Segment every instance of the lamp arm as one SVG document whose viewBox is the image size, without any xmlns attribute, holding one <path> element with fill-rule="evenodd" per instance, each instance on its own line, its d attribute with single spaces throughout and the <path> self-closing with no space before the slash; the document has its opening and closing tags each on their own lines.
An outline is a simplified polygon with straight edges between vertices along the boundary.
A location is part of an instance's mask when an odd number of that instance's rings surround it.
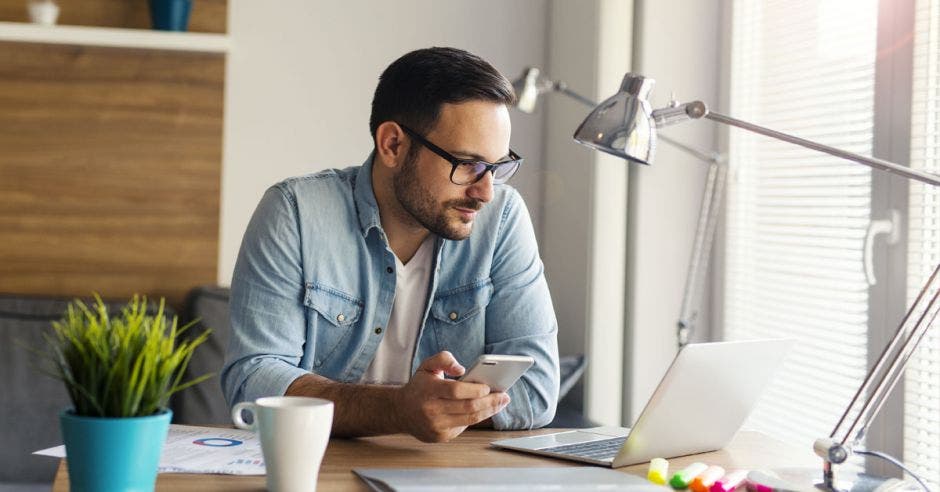
<svg viewBox="0 0 940 492">
<path fill-rule="evenodd" d="M 709 263 L 712 244 L 722 198 L 727 167 L 723 162 L 723 157 L 718 152 L 705 152 L 694 148 L 664 135 L 656 135 L 659 139 L 676 148 L 709 164 L 709 171 L 701 204 L 692 252 L 684 287 L 680 313 L 677 323 L 677 344 L 680 349 L 687 344 L 692 334 L 698 311 L 693 311 L 693 303 L 699 290 Z M 552 90 L 563 93 L 589 107 L 595 107 L 598 103 L 570 89 L 564 81 L 554 81 L 544 85 Z M 681 119 L 687 119 L 683 111 Z"/>
<path fill-rule="evenodd" d="M 846 151 L 757 125 L 725 115 L 709 111 L 706 105 L 700 101 L 694 101 L 674 108 L 683 110 L 687 117 L 692 119 L 707 118 L 718 122 L 737 127 L 756 133 L 845 159 L 868 166 L 936 186 L 940 186 L 940 176 L 917 170 L 888 161 Z M 664 125 L 677 123 L 681 120 L 677 116 L 675 122 L 665 117 L 675 117 L 675 111 L 661 114 Z M 657 112 L 662 110 L 652 112 L 655 119 Z M 661 125 L 658 118 L 657 126 Z"/>
<path fill-rule="evenodd" d="M 853 421 L 841 439 L 841 444 L 846 445 L 851 438 L 853 443 L 861 439 L 871 422 L 878 413 L 906 368 L 910 358 L 936 319 L 940 310 L 937 309 L 940 298 L 940 289 L 936 290 L 923 307 L 923 305 L 940 273 L 940 264 L 938 264 L 905 316 L 891 341 L 885 349 L 859 389 L 848 408 L 829 437 L 838 439 L 837 433 L 852 408 L 874 379 L 874 375 L 879 372 L 888 358 L 890 353 L 895 351 L 899 343 L 903 342 L 873 391 L 866 400 Z M 907 324 L 918 311 L 921 311 L 913 327 L 908 328 Z"/>
<path fill-rule="evenodd" d="M 905 316 L 892 340 L 884 350 L 875 365 L 869 372 L 832 432 L 829 439 L 818 439 L 814 444 L 814 450 L 823 460 L 823 481 L 827 490 L 836 490 L 833 463 L 843 463 L 848 458 L 850 450 L 864 435 L 872 420 L 878 413 L 903 373 L 910 358 L 940 313 L 935 307 L 940 296 L 940 289 L 937 289 L 911 329 L 906 329 L 907 322 L 912 318 L 912 314 L 920 310 L 921 305 L 937 279 L 940 272 L 939 263 Z M 898 352 L 891 360 L 890 366 L 881 377 L 875 391 L 866 399 L 853 422 L 840 439 L 836 437 L 850 413 L 876 376 L 908 330 L 909 334 Z M 852 443 L 847 442 L 851 437 Z"/>
<path fill-rule="evenodd" d="M 657 138 L 678 149 L 698 158 L 703 161 L 713 163 L 719 163 L 724 160 L 722 155 L 716 152 L 704 152 L 687 145 L 669 137 L 658 133 Z"/>
<path fill-rule="evenodd" d="M 915 350 L 940 314 L 940 286 L 934 285 L 940 276 L 940 265 L 937 266 L 908 311 L 891 340 L 882 352 L 833 430 L 829 439 L 819 439 L 814 446 L 815 451 L 824 459 L 824 481 L 829 490 L 833 488 L 832 464 L 844 462 L 847 458 L 850 447 L 860 440 L 898 382 Z M 689 119 L 707 118 L 715 121 L 828 154 L 935 186 L 940 186 L 940 176 L 916 170 L 885 160 L 864 156 L 807 140 L 718 113 L 710 112 L 705 104 L 699 100 L 685 104 L 669 106 L 652 112 L 652 117 L 657 127 L 670 125 Z M 840 437 L 840 432 L 853 410 L 867 393 L 865 399 L 852 422 Z M 911 328 L 907 326 L 910 320 L 916 320 Z M 869 392 L 874 383 L 874 390 Z"/>
<path fill-rule="evenodd" d="M 692 307 L 705 276 L 707 270 L 717 222 L 722 200 L 727 171 L 727 165 L 717 158 L 710 163 L 705 189 L 702 200 L 693 247 L 692 255 L 689 265 L 684 288 L 679 320 L 677 324 L 677 338 L 679 349 L 687 344 L 693 332 L 698 313 Z"/>
<path fill-rule="evenodd" d="M 692 253 L 685 282 L 680 314 L 677 323 L 677 343 L 680 348 L 687 344 L 693 330 L 697 314 L 692 306 L 708 268 L 715 230 L 722 201 L 727 168 L 722 155 L 717 152 L 702 151 L 663 135 L 657 135 L 660 140 L 702 161 L 709 163 L 709 170 L 704 194 L 702 199 Z M 539 76 L 534 85 L 539 95 L 548 92 L 559 92 L 593 109 L 598 103 L 569 88 L 567 83 L 561 80 L 552 80 Z M 687 120 L 684 110 L 675 110 L 682 120 Z"/>
<path fill-rule="evenodd" d="M 598 103 L 570 89 L 564 81 L 552 81 L 552 90 L 562 93 L 580 102 L 586 106 L 593 108 Z"/>
</svg>

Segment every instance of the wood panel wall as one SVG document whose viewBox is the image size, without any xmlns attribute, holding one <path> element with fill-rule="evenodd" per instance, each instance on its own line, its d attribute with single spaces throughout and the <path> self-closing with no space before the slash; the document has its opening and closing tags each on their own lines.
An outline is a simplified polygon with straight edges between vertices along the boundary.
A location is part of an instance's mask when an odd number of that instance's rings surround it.
<svg viewBox="0 0 940 492">
<path fill-rule="evenodd" d="M 165 297 L 178 308 L 186 292 L 196 285 L 216 282 L 223 113 L 224 55 L 15 43 L 0 43 L 0 293 L 76 296 L 96 291 L 106 297 L 119 298 L 138 293 Z"/>
<path fill-rule="evenodd" d="M 151 27 L 148 0 L 56 0 L 61 9 L 57 24 L 148 29 Z M 193 0 L 188 30 L 192 32 L 221 33 L 227 32 L 227 0 Z M 0 0 L 0 21 L 17 22 L 29 22 L 27 11 L 27 0 Z"/>
</svg>

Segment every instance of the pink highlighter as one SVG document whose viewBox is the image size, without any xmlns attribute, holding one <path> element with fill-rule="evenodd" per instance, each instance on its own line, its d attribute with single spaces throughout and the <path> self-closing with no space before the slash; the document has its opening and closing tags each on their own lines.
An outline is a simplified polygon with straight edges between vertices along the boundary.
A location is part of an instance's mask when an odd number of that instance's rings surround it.
<svg viewBox="0 0 940 492">
<path fill-rule="evenodd" d="M 748 470 L 736 470 L 715 481 L 710 488 L 710 492 L 732 492 L 740 486 L 742 485 L 747 476 Z"/>
<path fill-rule="evenodd" d="M 689 488 L 694 492 L 708 492 L 715 482 L 725 474 L 725 470 L 719 466 L 711 465 L 703 472 L 693 479 Z"/>
<path fill-rule="evenodd" d="M 747 489 L 753 492 L 796 492 L 801 489 L 781 478 L 771 471 L 755 470 L 748 473 L 746 481 Z"/>
</svg>

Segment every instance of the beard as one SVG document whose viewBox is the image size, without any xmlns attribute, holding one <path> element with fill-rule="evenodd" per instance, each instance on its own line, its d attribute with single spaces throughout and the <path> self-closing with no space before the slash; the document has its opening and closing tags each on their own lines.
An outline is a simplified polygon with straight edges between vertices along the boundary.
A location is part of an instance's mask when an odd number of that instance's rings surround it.
<svg viewBox="0 0 940 492">
<path fill-rule="evenodd" d="M 470 210 L 481 210 L 483 202 L 468 198 L 464 199 L 450 200 L 442 204 L 435 203 L 433 190 L 421 181 L 417 168 L 417 152 L 412 153 L 410 148 L 401 169 L 393 178 L 393 188 L 397 200 L 413 221 L 435 234 L 448 240 L 462 240 L 469 237 L 472 226 L 472 220 L 466 221 L 461 217 L 449 217 L 447 212 L 456 208 L 462 208 Z M 468 223 L 470 227 L 460 227 Z"/>
</svg>

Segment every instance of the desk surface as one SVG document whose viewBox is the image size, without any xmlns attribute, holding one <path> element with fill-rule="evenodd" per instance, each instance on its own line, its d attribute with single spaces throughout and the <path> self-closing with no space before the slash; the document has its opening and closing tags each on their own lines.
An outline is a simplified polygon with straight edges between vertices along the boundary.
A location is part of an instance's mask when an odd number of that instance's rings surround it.
<svg viewBox="0 0 940 492">
<path fill-rule="evenodd" d="M 368 491 L 367 487 L 350 471 L 355 468 L 477 467 L 548 467 L 583 466 L 579 463 L 490 448 L 489 443 L 493 440 L 554 432 L 558 429 L 542 429 L 534 431 L 505 432 L 470 430 L 449 443 L 427 444 L 405 435 L 397 435 L 355 439 L 331 439 L 320 470 L 318 488 L 319 492 L 355 490 Z M 811 450 L 795 448 L 758 433 L 745 431 L 739 433 L 731 444 L 723 450 L 685 457 L 670 459 L 670 470 L 677 470 L 694 461 L 723 466 L 727 469 L 781 468 L 798 466 L 819 467 L 821 463 Z M 159 474 L 156 489 L 168 491 L 264 491 L 264 476 L 250 476 L 172 474 Z M 53 488 L 55 492 L 68 492 L 68 472 L 63 460 L 59 467 Z M 645 476 L 648 466 L 644 464 L 617 469 L 622 472 Z"/>
</svg>

